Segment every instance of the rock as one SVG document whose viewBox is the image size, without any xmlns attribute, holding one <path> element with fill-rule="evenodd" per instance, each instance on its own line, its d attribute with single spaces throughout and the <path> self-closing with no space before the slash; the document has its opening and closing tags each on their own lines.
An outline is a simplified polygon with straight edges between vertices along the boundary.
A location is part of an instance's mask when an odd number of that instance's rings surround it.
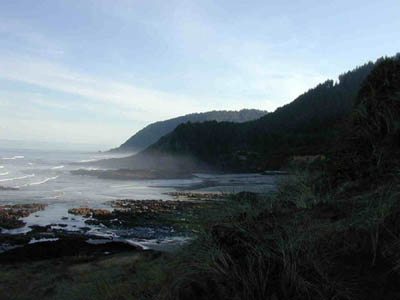
<svg viewBox="0 0 400 300">
<path fill-rule="evenodd" d="M 91 209 L 89 208 L 71 208 L 73 209 L 69 209 L 68 212 L 70 214 L 76 215 L 85 216 L 89 217 L 90 215 Z"/>
<path fill-rule="evenodd" d="M 191 201 L 167 200 L 168 201 L 156 200 L 135 200 L 123 199 L 110 202 L 112 207 L 116 209 L 115 211 L 119 213 L 124 211 L 128 211 L 133 214 L 152 213 L 167 212 L 171 212 L 184 209 L 200 208 L 202 203 Z"/>
<path fill-rule="evenodd" d="M 111 212 L 109 210 L 99 209 L 93 209 L 91 210 L 93 217 L 97 218 L 106 217 L 107 217 L 111 215 Z"/>
<path fill-rule="evenodd" d="M 0 216 L 0 227 L 1 227 L 5 229 L 14 229 L 21 228 L 25 226 L 25 223 L 22 221 L 15 219 L 5 218 L 1 218 Z"/>
<path fill-rule="evenodd" d="M 40 233 L 45 232 L 51 229 L 51 225 L 43 226 L 35 225 L 31 225 L 33 226 L 29 226 L 32 230 Z"/>
<path fill-rule="evenodd" d="M 99 225 L 100 223 L 100 221 L 92 219 L 88 219 L 90 220 L 86 220 L 85 223 L 85 224 L 92 225 Z"/>
<path fill-rule="evenodd" d="M 31 203 L 33 204 L 22 204 L 10 205 L 0 206 L 0 226 L 6 229 L 10 229 L 21 228 L 26 224 L 22 221 L 18 219 L 29 216 L 30 214 L 38 211 L 43 210 L 48 206 L 45 204 Z"/>
<path fill-rule="evenodd" d="M 75 215 L 79 215 L 81 216 L 88 217 L 92 216 L 98 218 L 107 217 L 111 215 L 111 212 L 107 210 L 101 209 L 81 208 L 73 208 L 68 210 L 68 213 Z"/>
</svg>

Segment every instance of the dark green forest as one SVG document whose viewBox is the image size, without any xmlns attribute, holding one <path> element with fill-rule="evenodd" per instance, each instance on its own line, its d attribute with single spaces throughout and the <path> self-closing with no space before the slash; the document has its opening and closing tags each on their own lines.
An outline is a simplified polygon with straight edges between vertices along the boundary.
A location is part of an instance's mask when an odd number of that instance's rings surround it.
<svg viewBox="0 0 400 300">
<path fill-rule="evenodd" d="M 375 63 L 371 62 L 365 64 L 339 76 L 338 81 L 328 80 L 303 94 L 290 103 L 281 107 L 257 120 L 242 123 L 220 122 L 212 121 L 200 123 L 188 122 L 180 125 L 173 131 L 145 150 L 145 153 L 189 154 L 202 161 L 206 162 L 224 170 L 243 171 L 273 169 L 279 169 L 287 162 L 288 158 L 294 155 L 315 155 L 327 153 L 336 141 L 338 131 L 342 130 L 347 125 L 343 121 L 349 114 L 354 104 L 354 100 L 360 88 L 362 82 L 376 65 L 384 59 L 380 58 Z"/>
<path fill-rule="evenodd" d="M 239 123 L 257 119 L 267 114 L 267 111 L 263 111 L 254 109 L 243 109 L 239 111 L 213 111 L 202 113 L 194 113 L 163 121 L 153 123 L 140 130 L 119 147 L 111 150 L 113 152 L 134 152 L 142 150 L 147 147 L 156 142 L 158 139 L 174 130 L 178 125 L 188 122 L 200 122 L 213 120 L 218 121 L 226 121 Z"/>
</svg>

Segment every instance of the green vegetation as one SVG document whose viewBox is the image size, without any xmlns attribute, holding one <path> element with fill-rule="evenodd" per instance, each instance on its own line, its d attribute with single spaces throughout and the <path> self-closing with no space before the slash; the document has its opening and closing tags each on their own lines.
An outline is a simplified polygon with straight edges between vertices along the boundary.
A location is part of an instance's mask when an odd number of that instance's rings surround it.
<svg viewBox="0 0 400 300">
<path fill-rule="evenodd" d="M 134 152 L 142 150 L 154 143 L 160 138 L 174 130 L 178 125 L 188 122 L 201 122 L 213 120 L 218 121 L 238 122 L 239 123 L 257 119 L 268 113 L 268 112 L 254 109 L 244 109 L 239 111 L 214 111 L 203 113 L 195 113 L 163 121 L 156 122 L 149 125 L 139 131 L 119 147 L 111 150 L 114 152 Z"/>
<path fill-rule="evenodd" d="M 337 147 L 337 151 L 334 168 L 337 168 L 342 180 L 358 178 L 369 178 L 373 177 L 377 181 L 385 181 L 396 173 L 399 165 L 400 110 L 400 55 L 395 59 L 384 59 L 380 63 L 371 73 L 361 87 L 359 94 L 356 100 L 354 109 L 339 143 L 341 146 Z"/>
<path fill-rule="evenodd" d="M 400 296 L 398 264 L 399 231 L 391 224 L 398 218 L 399 210 L 394 210 L 398 205 L 399 190 L 386 185 L 374 190 L 368 190 L 348 199 L 345 189 L 321 192 L 317 183 L 326 174 L 302 172 L 292 176 L 281 183 L 277 192 L 265 198 L 248 198 L 232 199 L 229 205 L 223 204 L 225 209 L 215 210 L 223 213 L 206 222 L 204 229 L 196 241 L 177 255 L 170 274 L 177 274 L 171 278 L 165 292 L 166 299 L 396 299 Z"/>
<path fill-rule="evenodd" d="M 371 62 L 339 76 L 339 80 L 336 84 L 330 79 L 300 96 L 292 102 L 257 120 L 238 124 L 234 123 L 213 121 L 200 123 L 188 123 L 180 125 L 171 133 L 161 138 L 158 142 L 146 149 L 143 153 L 165 153 L 182 155 L 183 154 L 191 155 L 195 158 L 225 170 L 244 171 L 252 170 L 279 169 L 286 163 L 288 158 L 294 155 L 314 155 L 328 152 L 341 129 L 341 122 L 350 112 L 361 83 L 380 60 L 375 64 Z"/>
<path fill-rule="evenodd" d="M 385 59 L 380 61 L 363 84 L 347 127 L 339 140 L 345 141 L 325 160 L 317 162 L 300 171 L 296 171 L 280 183 L 277 191 L 263 198 L 251 197 L 235 197 L 228 203 L 222 204 L 223 208 L 214 211 L 214 216 L 204 223 L 204 228 L 197 240 L 176 256 L 176 261 L 172 268 L 176 275 L 171 278 L 165 292 L 167 299 L 364 299 L 400 299 L 399 247 L 400 243 L 400 191 L 397 173 L 400 166 L 398 159 L 400 106 L 398 97 L 400 90 L 400 59 Z"/>
<path fill-rule="evenodd" d="M 363 83 L 348 119 L 340 123 L 338 116 L 330 120 L 342 130 L 334 135 L 336 144 L 332 151 L 326 153 L 326 159 L 302 161 L 291 166 L 291 176 L 283 177 L 276 190 L 264 196 L 242 192 L 203 209 L 203 213 L 194 220 L 199 235 L 192 242 L 173 255 L 144 258 L 129 273 L 127 267 L 131 262 L 112 269 L 100 277 L 107 280 L 89 289 L 80 282 L 83 295 L 91 290 L 92 299 L 160 299 L 160 300 L 245 299 L 246 300 L 381 300 L 381 299 L 400 299 L 400 57 L 380 59 Z M 239 127 L 229 123 L 184 124 L 163 140 L 164 142 L 179 132 L 180 135 L 209 132 L 206 140 L 216 139 L 213 133 Z M 9 267 L 0 269 L 0 284 L 21 287 L 21 280 L 16 278 L 32 278 L 31 266 L 13 270 Z M 42 300 L 56 294 L 58 287 L 49 288 L 52 276 L 40 278 L 32 292 L 45 288 Z M 304 124 L 284 135 L 305 132 L 311 134 L 315 124 L 325 124 L 323 121 L 302 127 L 305 123 L 292 122 L 291 125 Z M 316 141 L 322 143 L 311 144 L 319 154 L 323 143 L 322 132 L 317 130 Z M 343 82 L 336 85 L 330 83 L 319 86 L 320 91 L 338 88 L 347 81 L 342 77 Z M 232 144 L 212 145 L 212 152 L 227 151 Z M 0 289 L 0 295 L 10 295 L 10 289 Z M 213 125 L 213 130 L 203 132 L 203 129 Z M 263 118 L 266 123 L 269 122 L 271 114 Z M 290 111 L 290 106 L 279 111 Z M 91 278 L 90 285 L 98 279 Z M 67 290 L 76 291 L 75 286 Z"/>
<path fill-rule="evenodd" d="M 90 256 L 79 256 L 10 265 L 2 265 L 0 269 L 0 299 L 31 300 L 29 299 L 86 300 L 137 299 L 143 300 L 150 299 L 162 289 L 161 285 L 167 273 L 163 270 L 168 256 L 164 254 L 149 252 L 128 252 L 99 259 L 95 259 Z"/>
</svg>

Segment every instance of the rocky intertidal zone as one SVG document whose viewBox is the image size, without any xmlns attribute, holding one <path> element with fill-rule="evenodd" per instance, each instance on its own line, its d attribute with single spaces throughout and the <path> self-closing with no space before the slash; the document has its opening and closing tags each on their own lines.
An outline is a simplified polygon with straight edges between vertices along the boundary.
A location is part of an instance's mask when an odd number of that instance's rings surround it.
<svg viewBox="0 0 400 300">
<path fill-rule="evenodd" d="M 190 208 L 201 208 L 201 203 L 197 202 L 193 202 L 176 200 L 169 200 L 165 201 L 161 200 L 134 200 L 124 199 L 110 202 L 112 207 L 120 211 L 126 212 L 128 211 L 135 214 L 150 213 L 167 212 L 171 212 L 185 209 Z"/>
<path fill-rule="evenodd" d="M 228 196 L 227 194 L 219 193 L 214 193 L 184 192 L 168 192 L 163 194 L 170 196 L 171 196 L 177 199 L 186 200 L 186 199 L 191 200 L 215 200 L 227 198 Z"/>
<path fill-rule="evenodd" d="M 47 204 L 31 203 L 33 204 L 24 204 L 6 205 L 0 206 L 0 227 L 6 229 L 14 229 L 24 227 L 25 223 L 20 219 L 24 217 L 28 217 L 29 215 L 38 211 L 44 210 L 47 206 Z"/>
<path fill-rule="evenodd" d="M 186 224 L 191 217 L 197 212 L 208 205 L 207 198 L 202 201 L 158 200 L 141 200 L 121 199 L 108 202 L 112 210 L 85 208 L 73 208 L 68 211 L 70 214 L 82 216 L 88 220 L 84 222 L 88 225 L 102 225 L 108 227 L 129 228 L 133 228 L 137 226 L 143 227 L 165 227 L 165 226 L 177 229 L 182 228 L 184 223 Z"/>
<path fill-rule="evenodd" d="M 78 239 L 86 240 L 91 238 L 96 240 L 96 233 L 90 231 L 93 225 L 112 230 L 117 230 L 121 239 L 127 238 L 160 240 L 174 236 L 187 237 L 196 232 L 198 225 L 198 220 L 205 209 L 217 198 L 221 198 L 221 194 L 204 194 L 180 192 L 170 194 L 176 200 L 139 200 L 123 199 L 107 202 L 105 209 L 83 207 L 69 209 L 67 213 L 83 217 L 86 225 L 72 229 L 67 228 L 67 224 L 60 223 L 43 226 L 31 225 L 28 231 L 20 234 L 12 234 L 5 229 L 11 229 L 20 228 L 26 226 L 22 218 L 46 208 L 47 204 L 28 204 L 6 205 L 0 206 L 0 253 L 18 247 L 24 247 L 37 241 L 46 242 L 49 247 L 54 245 L 53 241 L 64 240 L 74 241 Z M 63 216 L 61 220 L 75 220 L 75 218 Z"/>
<path fill-rule="evenodd" d="M 117 239 L 110 239 L 84 233 L 76 232 L 71 232 L 60 230 L 54 230 L 50 224 L 46 226 L 32 226 L 30 231 L 24 234 L 0 234 L 0 264 L 7 263 L 19 262 L 54 258 L 68 256 L 79 256 L 83 255 L 92 257 L 107 254 L 129 251 L 141 250 L 141 248 L 133 244 Z"/>
<path fill-rule="evenodd" d="M 68 213 L 71 214 L 79 216 L 88 217 L 94 217 L 109 216 L 113 213 L 111 211 L 103 209 L 82 208 L 73 208 L 68 210 Z"/>
<path fill-rule="evenodd" d="M 75 215 L 83 216 L 88 218 L 91 217 L 96 219 L 107 218 L 116 218 L 118 215 L 123 214 L 140 215 L 148 213 L 156 213 L 180 211 L 187 209 L 194 209 L 203 207 L 204 203 L 197 201 L 166 200 L 142 200 L 120 199 L 121 200 L 110 201 L 109 203 L 113 209 L 113 210 L 86 208 L 73 208 L 68 210 L 68 213 Z M 205 200 L 210 200 L 214 197 L 205 197 L 195 196 L 193 194 L 192 198 L 198 200 L 200 199 Z M 185 197 L 190 197 L 185 193 Z"/>
</svg>

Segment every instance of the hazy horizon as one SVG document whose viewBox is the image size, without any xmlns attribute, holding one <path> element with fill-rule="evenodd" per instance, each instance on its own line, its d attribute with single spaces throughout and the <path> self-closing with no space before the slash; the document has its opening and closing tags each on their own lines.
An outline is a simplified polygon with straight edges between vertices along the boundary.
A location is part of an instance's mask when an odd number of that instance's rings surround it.
<svg viewBox="0 0 400 300">
<path fill-rule="evenodd" d="M 399 5 L 397 1 L 336 1 L 325 3 L 314 1 L 282 1 L 274 3 L 236 1 L 114 1 L 90 0 L 73 2 L 64 0 L 18 1 L 5 0 L 0 2 L 0 36 L 3 44 L 0 50 L 0 139 L 116 147 L 140 129 L 151 123 L 191 113 L 218 110 L 258 109 L 271 111 L 294 100 L 297 96 L 327 79 L 337 79 L 338 75 L 384 55 L 391 56 L 399 52 L 398 30 L 400 22 L 397 16 Z"/>
<path fill-rule="evenodd" d="M 91 152 L 106 151 L 112 148 L 114 145 L 95 144 L 85 143 L 61 142 L 55 142 L 39 140 L 17 139 L 0 139 L 0 150 L 13 150 L 11 149 L 20 150 L 59 151 L 66 151 Z"/>
</svg>

